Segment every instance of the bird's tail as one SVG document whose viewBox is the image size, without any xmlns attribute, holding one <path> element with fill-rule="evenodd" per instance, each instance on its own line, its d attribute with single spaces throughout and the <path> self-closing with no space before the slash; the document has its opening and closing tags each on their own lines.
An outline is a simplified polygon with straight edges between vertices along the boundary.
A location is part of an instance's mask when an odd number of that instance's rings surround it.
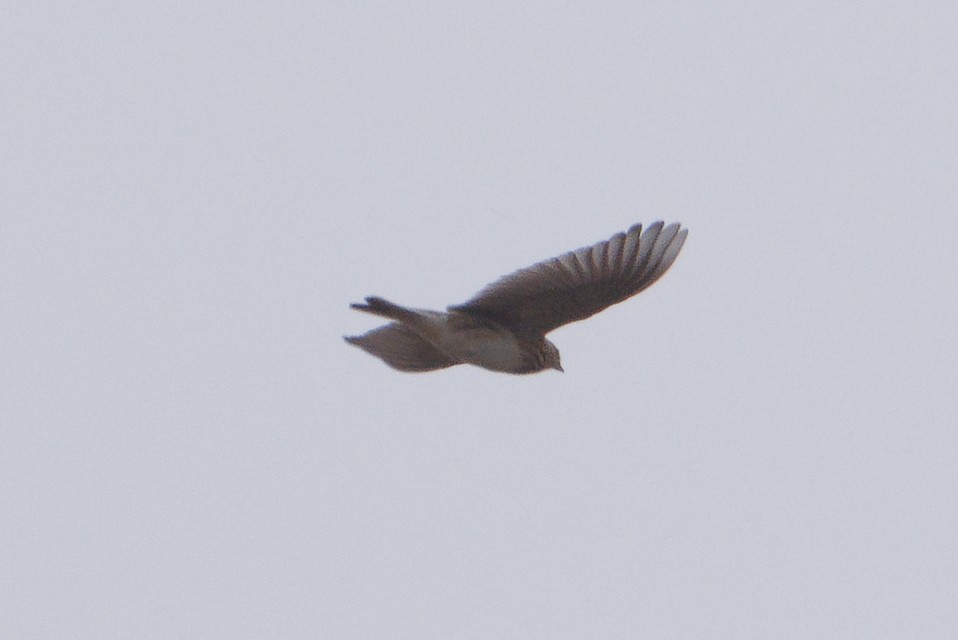
<svg viewBox="0 0 958 640">
<path fill-rule="evenodd" d="M 416 312 L 378 297 L 365 297 L 365 304 L 361 303 L 356 303 L 350 304 L 351 308 L 401 322 L 411 320 L 416 317 Z"/>
</svg>

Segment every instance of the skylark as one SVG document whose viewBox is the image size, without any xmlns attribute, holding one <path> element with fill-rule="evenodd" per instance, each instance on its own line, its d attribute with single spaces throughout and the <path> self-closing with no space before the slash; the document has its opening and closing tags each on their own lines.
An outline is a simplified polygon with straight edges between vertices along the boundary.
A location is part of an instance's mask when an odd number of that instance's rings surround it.
<svg viewBox="0 0 958 640">
<path fill-rule="evenodd" d="M 532 373 L 552 368 L 563 372 L 558 348 L 544 336 L 561 325 L 587 318 L 638 293 L 652 284 L 668 270 L 682 248 L 688 231 L 676 223 L 665 226 L 660 220 L 643 231 L 641 223 L 607 240 L 538 263 L 510 274 L 487 286 L 466 303 L 448 307 L 446 312 L 406 308 L 377 297 L 367 297 L 364 304 L 351 304 L 352 308 L 387 318 L 394 321 L 360 336 L 345 337 L 346 341 L 381 359 L 390 366 L 401 371 L 420 372 L 444 368 L 459 364 L 473 364 L 490 370 L 518 374 Z"/>
</svg>

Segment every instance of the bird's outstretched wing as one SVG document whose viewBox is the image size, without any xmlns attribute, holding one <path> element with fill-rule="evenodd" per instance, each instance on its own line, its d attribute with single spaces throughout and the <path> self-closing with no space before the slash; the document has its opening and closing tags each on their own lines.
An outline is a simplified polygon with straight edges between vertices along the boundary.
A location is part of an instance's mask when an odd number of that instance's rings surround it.
<svg viewBox="0 0 958 640">
<path fill-rule="evenodd" d="M 687 233 L 677 222 L 666 226 L 660 221 L 652 224 L 643 232 L 642 225 L 638 224 L 608 240 L 549 259 L 506 276 L 487 286 L 466 303 L 449 307 L 449 311 L 461 311 L 486 317 L 525 335 L 544 334 L 564 324 L 588 318 L 609 306 L 633 296 L 652 284 L 667 271 L 683 246 Z"/>
<path fill-rule="evenodd" d="M 441 369 L 458 364 L 414 332 L 398 322 L 393 322 L 368 332 L 364 335 L 343 338 L 349 343 L 357 346 L 382 360 L 390 366 L 401 371 L 420 372 Z"/>
</svg>

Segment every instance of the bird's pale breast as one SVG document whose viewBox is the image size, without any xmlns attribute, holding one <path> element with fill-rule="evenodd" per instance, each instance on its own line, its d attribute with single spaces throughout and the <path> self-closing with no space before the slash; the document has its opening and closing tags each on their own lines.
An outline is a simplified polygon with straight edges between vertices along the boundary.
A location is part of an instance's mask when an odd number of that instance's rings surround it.
<svg viewBox="0 0 958 640">
<path fill-rule="evenodd" d="M 437 346 L 450 356 L 460 361 L 499 371 L 513 371 L 521 367 L 529 357 L 512 333 L 503 329 L 476 324 L 474 320 L 457 317 L 458 314 L 451 314 L 448 318 Z"/>
</svg>

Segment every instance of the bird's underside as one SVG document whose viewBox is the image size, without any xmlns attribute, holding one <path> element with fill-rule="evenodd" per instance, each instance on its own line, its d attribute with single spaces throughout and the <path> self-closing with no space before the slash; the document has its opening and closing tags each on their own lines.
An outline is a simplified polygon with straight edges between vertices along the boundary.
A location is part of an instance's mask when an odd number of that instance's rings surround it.
<svg viewBox="0 0 958 640">
<path fill-rule="evenodd" d="M 683 246 L 687 233 L 678 223 L 667 225 L 657 221 L 644 230 L 640 224 L 607 240 L 538 263 L 510 274 L 487 286 L 466 303 L 451 306 L 444 312 L 406 308 L 376 297 L 369 297 L 364 304 L 352 304 L 353 308 L 393 320 L 363 335 L 344 338 L 400 371 L 419 372 L 440 369 L 459 364 L 472 364 L 492 370 L 513 373 L 531 373 L 550 368 L 562 370 L 558 350 L 544 335 L 560 326 L 587 318 L 642 291 L 662 276 L 672 264 Z"/>
</svg>

